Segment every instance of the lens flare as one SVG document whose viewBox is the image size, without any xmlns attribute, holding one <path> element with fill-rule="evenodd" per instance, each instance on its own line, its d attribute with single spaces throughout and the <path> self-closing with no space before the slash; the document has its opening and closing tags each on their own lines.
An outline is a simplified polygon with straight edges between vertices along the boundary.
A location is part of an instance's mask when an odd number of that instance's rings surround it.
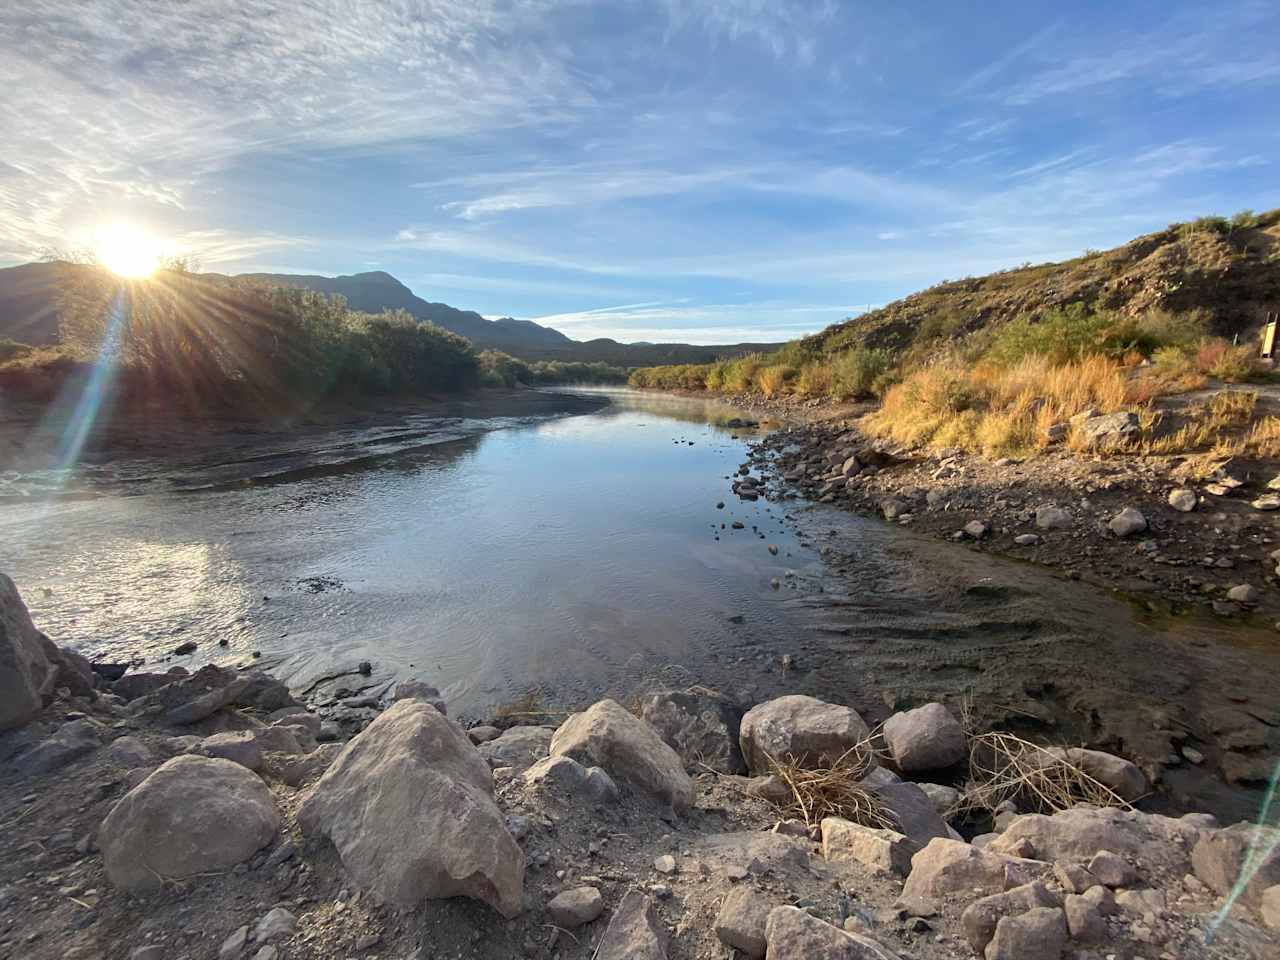
<svg viewBox="0 0 1280 960">
<path fill-rule="evenodd" d="M 145 278 L 154 272 L 160 264 L 162 253 L 160 246 L 156 239 L 141 229 L 126 223 L 115 223 L 103 227 L 96 233 L 93 245 L 94 255 L 101 264 L 120 277 L 134 279 Z"/>
</svg>

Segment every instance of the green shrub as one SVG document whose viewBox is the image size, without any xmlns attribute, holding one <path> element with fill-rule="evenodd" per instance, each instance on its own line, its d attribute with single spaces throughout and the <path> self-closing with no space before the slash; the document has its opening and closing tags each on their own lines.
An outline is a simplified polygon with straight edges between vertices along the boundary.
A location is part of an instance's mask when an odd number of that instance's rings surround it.
<svg viewBox="0 0 1280 960">
<path fill-rule="evenodd" d="M 841 399 L 855 399 L 873 395 L 876 386 L 889 369 L 892 361 L 891 355 L 888 350 L 858 347 L 848 350 L 834 358 L 832 362 L 832 394 Z"/>
<path fill-rule="evenodd" d="M 1260 224 L 1260 218 L 1250 209 L 1243 209 L 1232 216 L 1230 220 L 1230 226 L 1232 230 L 1241 229 L 1249 229 L 1258 227 Z"/>
</svg>

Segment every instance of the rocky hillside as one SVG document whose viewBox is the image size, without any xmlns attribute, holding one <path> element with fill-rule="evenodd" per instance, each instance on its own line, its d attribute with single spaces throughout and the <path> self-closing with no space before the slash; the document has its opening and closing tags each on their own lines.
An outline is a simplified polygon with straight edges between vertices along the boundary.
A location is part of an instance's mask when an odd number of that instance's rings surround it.
<svg viewBox="0 0 1280 960">
<path fill-rule="evenodd" d="M 549 958 L 568 960 L 686 960 L 737 957 L 777 960 L 1055 960 L 1108 956 L 1265 959 L 1280 950 L 1280 858 L 1273 829 L 1245 823 L 1223 828 L 1209 815 L 1163 816 L 1134 809 L 1152 787 L 1134 763 L 1099 750 L 1043 748 L 1012 738 L 967 732 L 947 707 L 935 702 L 893 714 L 876 737 L 850 706 L 787 695 L 744 711 L 725 696 L 701 687 L 648 694 L 628 709 L 608 699 L 545 727 L 543 717 L 505 715 L 464 731 L 433 687 L 419 681 L 329 704 L 327 721 L 259 670 L 213 667 L 155 673 L 87 661 L 37 633 L 10 579 L 0 578 L 0 954 L 25 960 L 395 960 Z"/>
<path fill-rule="evenodd" d="M 1212 333 L 1230 338 L 1259 326 L 1266 312 L 1280 310 L 1280 209 L 1255 217 L 1238 217 L 1239 226 L 1220 218 L 1208 218 L 1145 235 L 1110 250 L 1090 253 L 1069 261 L 1016 268 L 981 277 L 947 281 L 827 329 L 810 339 L 825 352 L 836 352 L 854 345 L 902 351 L 917 345 L 950 340 L 1023 317 L 1035 318 L 1053 307 L 1082 303 L 1092 310 L 1114 311 L 1131 318 L 1156 310 L 1178 313 L 1202 312 Z"/>
</svg>

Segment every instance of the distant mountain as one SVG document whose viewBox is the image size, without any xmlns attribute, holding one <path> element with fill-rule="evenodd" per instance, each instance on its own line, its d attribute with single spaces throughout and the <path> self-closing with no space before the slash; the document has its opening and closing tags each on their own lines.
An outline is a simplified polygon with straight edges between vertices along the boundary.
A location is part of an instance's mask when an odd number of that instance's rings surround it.
<svg viewBox="0 0 1280 960">
<path fill-rule="evenodd" d="M 703 346 L 674 343 L 661 344 L 647 343 L 624 344 L 606 337 L 579 343 L 554 329 L 530 321 L 507 318 L 492 321 L 477 313 L 422 299 L 392 275 L 380 271 L 333 277 L 260 273 L 239 275 L 275 285 L 299 287 L 342 296 L 353 309 L 375 313 L 387 309 L 403 309 L 418 318 L 465 337 L 481 349 L 494 348 L 528 360 L 549 360 L 603 362 L 625 367 L 709 362 L 718 358 L 774 349 L 779 344 L 755 343 Z M 0 338 L 36 345 L 50 345 L 58 343 L 57 290 L 67 271 L 90 269 L 76 264 L 60 263 L 31 263 L 0 270 Z"/>
<path fill-rule="evenodd" d="M 424 320 L 465 337 L 481 348 L 491 347 L 509 352 L 527 347 L 548 347 L 570 345 L 573 341 L 558 331 L 530 322 L 508 318 L 492 321 L 472 311 L 461 310 L 443 303 L 429 302 L 418 297 L 405 285 L 387 272 L 377 271 L 336 277 L 278 274 L 247 274 L 242 276 L 278 285 L 301 287 L 328 294 L 341 294 L 353 309 L 369 312 L 379 312 L 384 309 L 403 309 L 419 319 Z"/>
</svg>

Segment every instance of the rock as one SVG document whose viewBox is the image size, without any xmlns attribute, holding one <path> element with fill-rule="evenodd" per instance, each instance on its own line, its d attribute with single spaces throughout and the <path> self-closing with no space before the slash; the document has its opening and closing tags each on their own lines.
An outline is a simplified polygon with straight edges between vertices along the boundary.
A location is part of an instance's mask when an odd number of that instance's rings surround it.
<svg viewBox="0 0 1280 960">
<path fill-rule="evenodd" d="M 96 723 L 88 719 L 80 719 L 63 724 L 50 738 L 39 743 L 12 761 L 12 767 L 19 772 L 29 776 L 46 774 L 62 768 L 77 759 L 97 749 L 101 744 L 102 731 Z"/>
<path fill-rule="evenodd" d="M 1280 497 L 1272 495 L 1268 495 L 1256 499 L 1251 502 L 1251 506 L 1256 510 L 1268 512 L 1278 510 L 1280 510 Z"/>
<path fill-rule="evenodd" d="M 565 929 L 573 929 L 593 921 L 603 912 L 604 904 L 603 897 L 597 888 L 590 886 L 582 886 L 561 892 L 548 903 L 547 910 L 553 923 Z"/>
<path fill-rule="evenodd" d="M 287 785 L 297 788 L 314 780 L 324 773 L 341 752 L 343 746 L 333 743 L 320 746 L 308 754 L 286 760 L 279 768 L 280 779 Z"/>
<path fill-rule="evenodd" d="M 744 868 L 741 875 L 771 871 L 782 873 L 806 870 L 809 864 L 808 844 L 799 839 L 769 832 L 740 831 L 727 833 L 706 835 L 695 841 L 691 849 L 698 860 L 725 869 L 736 866 Z"/>
<path fill-rule="evenodd" d="M 864 721 L 852 708 L 828 703 L 809 696 L 789 695 L 755 706 L 743 717 L 740 730 L 740 743 L 743 756 L 749 770 L 757 774 L 772 773 L 768 757 L 785 758 L 806 767 L 830 766 L 851 750 L 868 740 L 869 731 Z"/>
<path fill-rule="evenodd" d="M 478 752 L 493 767 L 505 766 L 513 768 L 513 772 L 520 772 L 546 756 L 555 732 L 549 728 L 540 726 L 518 726 L 507 729 L 500 737 L 479 745 Z"/>
<path fill-rule="evenodd" d="M 967 746 L 963 729 L 943 704 L 934 702 L 915 709 L 893 714 L 883 725 L 883 736 L 896 765 L 905 773 L 934 770 L 948 767 L 961 761 L 967 756 Z"/>
<path fill-rule="evenodd" d="M 1269 886 L 1260 897 L 1260 907 L 1259 911 L 1265 925 L 1272 929 L 1280 930 L 1280 884 Z"/>
<path fill-rule="evenodd" d="M 667 960 L 666 934 L 658 921 L 652 900 L 637 890 L 629 890 L 614 910 L 608 926 L 593 956 L 593 960 Z"/>
<path fill-rule="evenodd" d="M 1084 419 L 1075 423 L 1075 436 L 1086 445 L 1093 447 L 1110 445 L 1129 438 L 1137 434 L 1139 430 L 1139 421 L 1135 414 L 1128 412 L 1119 412 Z"/>
<path fill-rule="evenodd" d="M 278 960 L 279 953 L 276 947 L 272 945 L 264 945 L 253 955 L 253 960 Z"/>
<path fill-rule="evenodd" d="M 526 783 L 551 789 L 555 793 L 566 797 L 587 799 L 592 802 L 604 804 L 615 802 L 619 796 L 618 788 L 604 770 L 598 767 L 587 768 L 568 757 L 557 756 L 544 758 L 525 771 L 522 776 Z"/>
<path fill-rule="evenodd" d="M 447 716 L 446 705 L 437 688 L 424 681 L 414 679 L 398 683 L 393 696 L 393 702 L 409 699 L 414 699 L 430 704 L 440 713 Z"/>
<path fill-rule="evenodd" d="M 899 498 L 890 497 L 880 501 L 879 506 L 880 511 L 886 520 L 894 520 L 901 516 L 909 511 L 911 507 Z"/>
<path fill-rule="evenodd" d="M 965 524 L 963 528 L 964 535 L 971 539 L 979 541 L 984 539 L 990 534 L 991 528 L 989 524 L 980 520 L 974 520 Z"/>
<path fill-rule="evenodd" d="M 234 671 L 209 664 L 192 675 L 182 677 L 162 686 L 131 702 L 130 711 L 136 715 L 149 715 L 162 712 L 164 722 L 175 725 L 189 725 L 204 719 L 232 703 L 249 684 L 249 678 L 237 675 Z M 129 680 L 127 675 L 120 683 Z"/>
<path fill-rule="evenodd" d="M 916 783 L 915 786 L 921 790 L 929 799 L 938 815 L 945 819 L 948 813 L 960 802 L 962 795 L 960 791 L 952 787 L 931 783 Z"/>
<path fill-rule="evenodd" d="M 293 697 L 287 685 L 264 671 L 258 670 L 250 670 L 240 675 L 246 682 L 237 695 L 234 702 L 241 706 L 250 707 L 262 712 L 271 713 L 285 708 L 302 706 Z"/>
<path fill-rule="evenodd" d="M 190 675 L 184 668 L 177 667 L 166 673 L 150 673 L 146 672 L 126 674 L 111 684 L 111 692 L 127 701 L 135 700 Z"/>
<path fill-rule="evenodd" d="M 1108 528 L 1117 536 L 1123 538 L 1147 530 L 1147 522 L 1145 516 L 1134 507 L 1126 507 L 1109 521 Z"/>
<path fill-rule="evenodd" d="M 1086 943 L 1101 942 L 1107 935 L 1107 929 L 1104 918 L 1098 908 L 1089 900 L 1082 896 L 1072 894 L 1067 896 L 1063 905 L 1070 937 L 1077 942 Z"/>
<path fill-rule="evenodd" d="M 997 925 L 995 934 L 985 951 L 986 960 L 1055 960 L 1060 957 L 1068 939 L 1068 934 L 1065 913 L 1060 907 L 1040 907 L 1015 917 L 1002 917 Z"/>
<path fill-rule="evenodd" d="M 827 923 L 793 906 L 779 906 L 770 911 L 766 923 L 767 957 L 771 960 L 897 960 L 897 956 L 871 938 L 848 932 Z"/>
<path fill-rule="evenodd" d="M 890 830 L 867 827 L 836 817 L 823 818 L 821 825 L 823 853 L 825 859 L 830 862 L 855 861 L 874 869 L 904 877 L 910 872 L 912 855 L 920 848 L 904 835 Z"/>
<path fill-rule="evenodd" d="M 668 854 L 655 858 L 653 862 L 653 867 L 657 872 L 668 875 L 676 872 L 677 866 L 675 859 L 672 855 Z"/>
<path fill-rule="evenodd" d="M 791 789 L 777 776 L 770 774 L 751 778 L 744 778 L 743 791 L 749 796 L 775 803 L 784 803 L 792 798 Z"/>
<path fill-rule="evenodd" d="M 467 734 L 472 743 L 478 745 L 495 739 L 501 735 L 502 731 L 496 727 L 485 725 L 468 728 Z"/>
<path fill-rule="evenodd" d="M 1063 441 L 1066 437 L 1070 428 L 1068 423 L 1057 423 L 1049 425 L 1045 428 L 1044 435 L 1047 442 L 1052 443 L 1057 443 Z"/>
<path fill-rule="evenodd" d="M 107 749 L 106 753 L 110 761 L 126 769 L 149 765 L 153 763 L 155 759 L 153 752 L 139 737 L 129 735 L 114 740 Z"/>
<path fill-rule="evenodd" d="M 641 716 L 671 748 L 675 750 L 691 769 L 703 764 L 720 773 L 741 774 L 746 770 L 739 747 L 739 731 L 742 714 L 732 700 L 717 691 L 701 686 L 694 686 L 687 689 L 662 692 L 645 697 L 641 705 Z"/>
<path fill-rule="evenodd" d="M 965 937 L 975 952 L 982 954 L 994 936 L 999 922 L 1003 917 L 1015 916 L 1036 908 L 1060 906 L 1060 902 L 1039 880 L 999 893 L 989 895 L 973 902 L 962 912 L 961 923 Z"/>
<path fill-rule="evenodd" d="M 1101 850 L 1092 857 L 1088 865 L 1088 872 L 1101 883 L 1110 888 L 1128 887 L 1137 881 L 1137 873 L 1133 866 L 1121 857 L 1108 850 Z"/>
<path fill-rule="evenodd" d="M 89 660 L 75 651 L 67 648 L 59 648 L 45 634 L 39 633 L 39 640 L 43 651 L 55 674 L 54 687 L 66 687 L 73 696 L 91 697 L 96 685 L 96 675 Z"/>
<path fill-rule="evenodd" d="M 715 933 L 722 943 L 740 952 L 752 960 L 764 958 L 767 946 L 766 926 L 771 904 L 765 897 L 748 887 L 734 888 L 726 897 L 717 916 L 714 926 Z"/>
<path fill-rule="evenodd" d="M 1126 759 L 1101 751 L 1078 748 L 1042 747 L 1044 755 L 1061 759 L 1077 767 L 1085 773 L 1110 789 L 1123 800 L 1131 802 L 1137 800 L 1146 794 L 1149 786 L 1146 778 L 1136 765 Z"/>
<path fill-rule="evenodd" d="M 1054 815 L 1028 814 L 1017 817 L 989 847 L 992 852 L 1005 853 L 1021 839 L 1029 840 L 1039 858 L 1046 860 L 1086 860 L 1103 849 L 1151 865 L 1160 865 L 1180 875 L 1187 872 L 1188 858 L 1185 851 L 1200 838 L 1201 832 L 1194 824 L 1158 815 L 1110 808 L 1077 807 Z"/>
<path fill-rule="evenodd" d="M 1256 858 L 1256 869 L 1241 891 L 1240 901 L 1252 909 L 1258 909 L 1264 890 L 1280 882 L 1280 828 L 1243 823 L 1205 834 L 1192 848 L 1191 863 L 1195 876 L 1217 895 L 1226 895 L 1241 877 L 1243 868 L 1249 856 Z"/>
<path fill-rule="evenodd" d="M 917 848 L 924 847 L 932 838 L 950 836 L 949 828 L 938 814 L 927 794 L 915 784 L 902 782 L 887 782 L 870 787 L 896 822 L 898 831 L 908 837 Z"/>
<path fill-rule="evenodd" d="M 506 828 L 503 814 L 493 799 L 492 772 L 460 728 L 425 701 L 411 698 L 396 702 L 348 743 L 320 780 L 305 793 L 297 818 L 305 832 L 330 837 L 351 880 L 383 902 L 408 909 L 425 900 L 465 896 L 487 903 L 507 918 L 521 911 L 525 856 Z"/>
<path fill-rule="evenodd" d="M 254 940 L 259 943 L 266 943 L 273 940 L 286 939 L 294 934 L 297 924 L 297 918 L 293 913 L 282 907 L 274 907 L 259 920 L 254 929 Z"/>
<path fill-rule="evenodd" d="M 318 715 L 307 712 L 301 708 L 286 708 L 300 711 L 288 713 L 280 710 L 268 717 L 268 724 L 273 727 L 301 727 L 311 739 L 318 738 L 323 728 L 323 719 Z"/>
<path fill-rule="evenodd" d="M 248 731 L 262 751 L 293 756 L 310 752 L 309 747 L 314 749 L 315 744 L 306 727 L 292 726 L 275 726 L 264 728 L 258 728 Z"/>
<path fill-rule="evenodd" d="M 1166 899 L 1163 891 L 1151 889 L 1130 889 L 1119 891 L 1115 896 L 1116 902 L 1121 909 L 1137 917 L 1153 921 L 1159 918 L 1166 910 Z"/>
<path fill-rule="evenodd" d="M 1198 497 L 1194 490 L 1186 488 L 1179 488 L 1173 490 L 1169 493 L 1167 503 L 1174 509 L 1181 512 L 1192 512 L 1198 504 Z"/>
<path fill-rule="evenodd" d="M 1088 889 L 1081 896 L 1098 910 L 1102 915 L 1107 916 L 1115 914 L 1118 909 L 1112 892 L 1103 885 L 1099 884 Z"/>
<path fill-rule="evenodd" d="M 1072 526 L 1073 521 L 1070 513 L 1064 509 L 1056 506 L 1044 506 L 1037 509 L 1035 513 L 1035 523 L 1038 528 L 1046 530 L 1066 529 Z"/>
<path fill-rule="evenodd" d="M 1231 601 L 1242 604 L 1256 604 L 1262 599 L 1261 591 L 1249 584 L 1240 584 L 1230 588 L 1227 592 L 1226 596 Z"/>
<path fill-rule="evenodd" d="M 607 699 L 598 702 L 585 711 L 571 715 L 554 734 L 550 747 L 551 756 L 568 756 L 584 764 L 598 765 L 615 778 L 653 795 L 670 805 L 677 814 L 687 813 L 693 803 L 693 784 L 685 771 L 681 759 L 657 734 L 652 727 L 633 715 L 615 701 Z"/>
<path fill-rule="evenodd" d="M 262 768 L 264 761 L 263 749 L 256 735 L 252 730 L 216 734 L 206 738 L 195 748 L 195 752 L 203 756 L 225 759 L 239 764 L 250 770 L 257 771 Z"/>
<path fill-rule="evenodd" d="M 1083 867 L 1077 864 L 1066 861 L 1059 861 L 1054 864 L 1053 871 L 1055 878 L 1066 892 L 1074 894 L 1082 894 L 1100 881 Z"/>
<path fill-rule="evenodd" d="M 1042 538 L 1035 534 L 1020 534 L 1014 538 L 1015 544 L 1021 546 L 1034 546 L 1039 544 Z"/>
<path fill-rule="evenodd" d="M 166 960 L 166 950 L 164 946 L 160 945 L 145 945 L 132 949 L 129 954 L 129 960 Z"/>
<path fill-rule="evenodd" d="M 115 885 L 133 894 L 158 890 L 166 880 L 177 880 L 209 872 L 226 870 L 250 858 L 276 835 L 281 820 L 271 795 L 263 781 L 243 767 L 226 760 L 184 755 L 167 761 L 121 799 L 104 820 L 97 835 L 107 875 Z"/>
<path fill-rule="evenodd" d="M 219 960 L 239 960 L 247 943 L 249 930 L 248 925 L 242 925 L 225 938 L 219 949 L 218 956 Z"/>
<path fill-rule="evenodd" d="M 0 731 L 11 729 L 24 725 L 42 709 L 46 697 L 51 694 L 56 680 L 56 670 L 47 658 L 38 632 L 34 626 L 13 581 L 0 572 Z"/>
<path fill-rule="evenodd" d="M 939 898 L 958 892 L 972 893 L 976 891 L 986 895 L 1002 892 L 1007 888 L 1029 882 L 1034 878 L 1025 862 L 985 850 L 979 850 L 963 842 L 936 837 L 913 856 L 911 870 L 903 890 L 903 896 Z"/>
</svg>

